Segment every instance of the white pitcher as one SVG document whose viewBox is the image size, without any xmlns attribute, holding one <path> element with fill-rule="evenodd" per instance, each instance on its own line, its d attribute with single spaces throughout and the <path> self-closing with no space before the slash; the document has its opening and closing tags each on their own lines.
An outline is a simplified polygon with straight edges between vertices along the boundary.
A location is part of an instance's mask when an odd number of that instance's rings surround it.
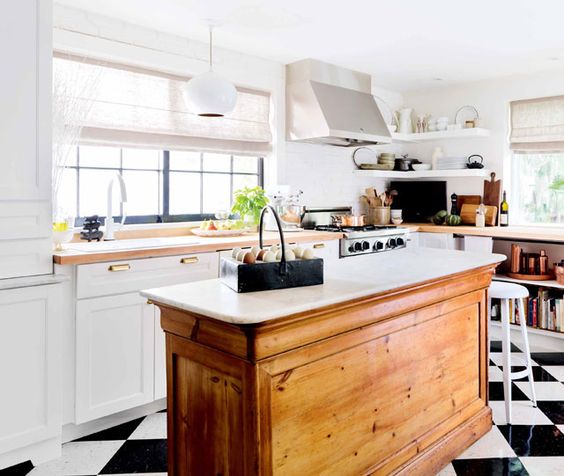
<svg viewBox="0 0 564 476">
<path fill-rule="evenodd" d="M 406 134 L 408 133 L 412 133 L 413 131 L 411 116 L 413 110 L 410 108 L 403 108 L 396 112 L 396 119 L 398 126 L 398 132 Z"/>
</svg>

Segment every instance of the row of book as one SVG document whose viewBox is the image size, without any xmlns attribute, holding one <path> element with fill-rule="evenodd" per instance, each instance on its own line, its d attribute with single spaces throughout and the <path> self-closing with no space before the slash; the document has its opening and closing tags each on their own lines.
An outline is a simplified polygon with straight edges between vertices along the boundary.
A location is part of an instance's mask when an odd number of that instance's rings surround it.
<svg viewBox="0 0 564 476">
<path fill-rule="evenodd" d="M 536 296 L 531 296 L 527 298 L 523 298 L 524 309 L 526 314 L 525 319 L 528 326 L 554 331 L 564 332 L 564 299 L 560 291 L 560 296 L 554 294 L 554 290 L 539 288 Z M 514 301 L 510 300 L 510 322 L 513 324 L 519 324 L 521 319 L 518 306 L 514 310 Z M 500 319 L 499 305 L 497 305 L 493 315 Z"/>
</svg>

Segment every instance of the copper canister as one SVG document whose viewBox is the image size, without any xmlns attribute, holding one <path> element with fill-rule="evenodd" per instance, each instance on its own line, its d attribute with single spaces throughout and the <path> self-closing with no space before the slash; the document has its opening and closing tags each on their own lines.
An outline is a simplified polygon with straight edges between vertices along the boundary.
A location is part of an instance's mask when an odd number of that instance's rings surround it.
<svg viewBox="0 0 564 476">
<path fill-rule="evenodd" d="M 511 256 L 510 269 L 511 273 L 518 273 L 520 272 L 521 264 L 521 256 L 522 250 L 520 246 L 516 244 L 512 244 L 511 247 Z"/>
<path fill-rule="evenodd" d="M 541 250 L 540 252 L 539 263 L 539 274 L 544 275 L 548 273 L 548 257 L 545 250 Z"/>
</svg>

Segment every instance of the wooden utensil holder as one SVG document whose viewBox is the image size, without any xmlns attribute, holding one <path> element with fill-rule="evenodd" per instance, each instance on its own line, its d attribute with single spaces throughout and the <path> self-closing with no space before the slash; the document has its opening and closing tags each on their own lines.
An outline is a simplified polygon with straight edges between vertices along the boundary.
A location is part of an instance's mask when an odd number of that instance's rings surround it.
<svg viewBox="0 0 564 476">
<path fill-rule="evenodd" d="M 276 221 L 280 239 L 282 256 L 280 262 L 259 262 L 252 264 L 245 264 L 230 257 L 221 259 L 220 266 L 220 277 L 223 283 L 238 293 L 253 292 L 324 284 L 324 274 L 323 259 L 319 258 L 309 259 L 298 259 L 290 261 L 286 261 L 286 247 L 280 219 L 272 206 L 268 205 L 261 212 L 259 227 L 259 246 L 263 250 L 263 232 L 264 216 L 267 210 L 272 213 Z"/>
</svg>

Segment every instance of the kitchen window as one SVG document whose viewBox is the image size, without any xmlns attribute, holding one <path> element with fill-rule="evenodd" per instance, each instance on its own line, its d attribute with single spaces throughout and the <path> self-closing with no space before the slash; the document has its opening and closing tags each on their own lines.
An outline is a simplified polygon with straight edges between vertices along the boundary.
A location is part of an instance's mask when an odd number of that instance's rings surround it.
<svg viewBox="0 0 564 476">
<path fill-rule="evenodd" d="M 512 224 L 553 224 L 560 225 L 564 224 L 564 96 L 515 101 L 511 102 L 511 125 L 510 146 L 512 150 L 511 173 L 511 188 L 510 219 Z"/>
<path fill-rule="evenodd" d="M 65 213 L 77 217 L 76 224 L 81 225 L 85 216 L 96 215 L 105 218 L 107 205 L 107 188 L 111 178 L 118 174 L 122 175 L 126 184 L 128 201 L 120 210 L 119 193 L 114 193 L 113 209 L 120 217 L 127 213 L 126 223 L 153 223 L 187 221 L 196 221 L 214 217 L 216 212 L 231 209 L 233 191 L 248 186 L 263 185 L 263 159 L 259 157 L 215 153 L 83 145 L 74 149 L 64 167 L 58 200 Z"/>
</svg>

